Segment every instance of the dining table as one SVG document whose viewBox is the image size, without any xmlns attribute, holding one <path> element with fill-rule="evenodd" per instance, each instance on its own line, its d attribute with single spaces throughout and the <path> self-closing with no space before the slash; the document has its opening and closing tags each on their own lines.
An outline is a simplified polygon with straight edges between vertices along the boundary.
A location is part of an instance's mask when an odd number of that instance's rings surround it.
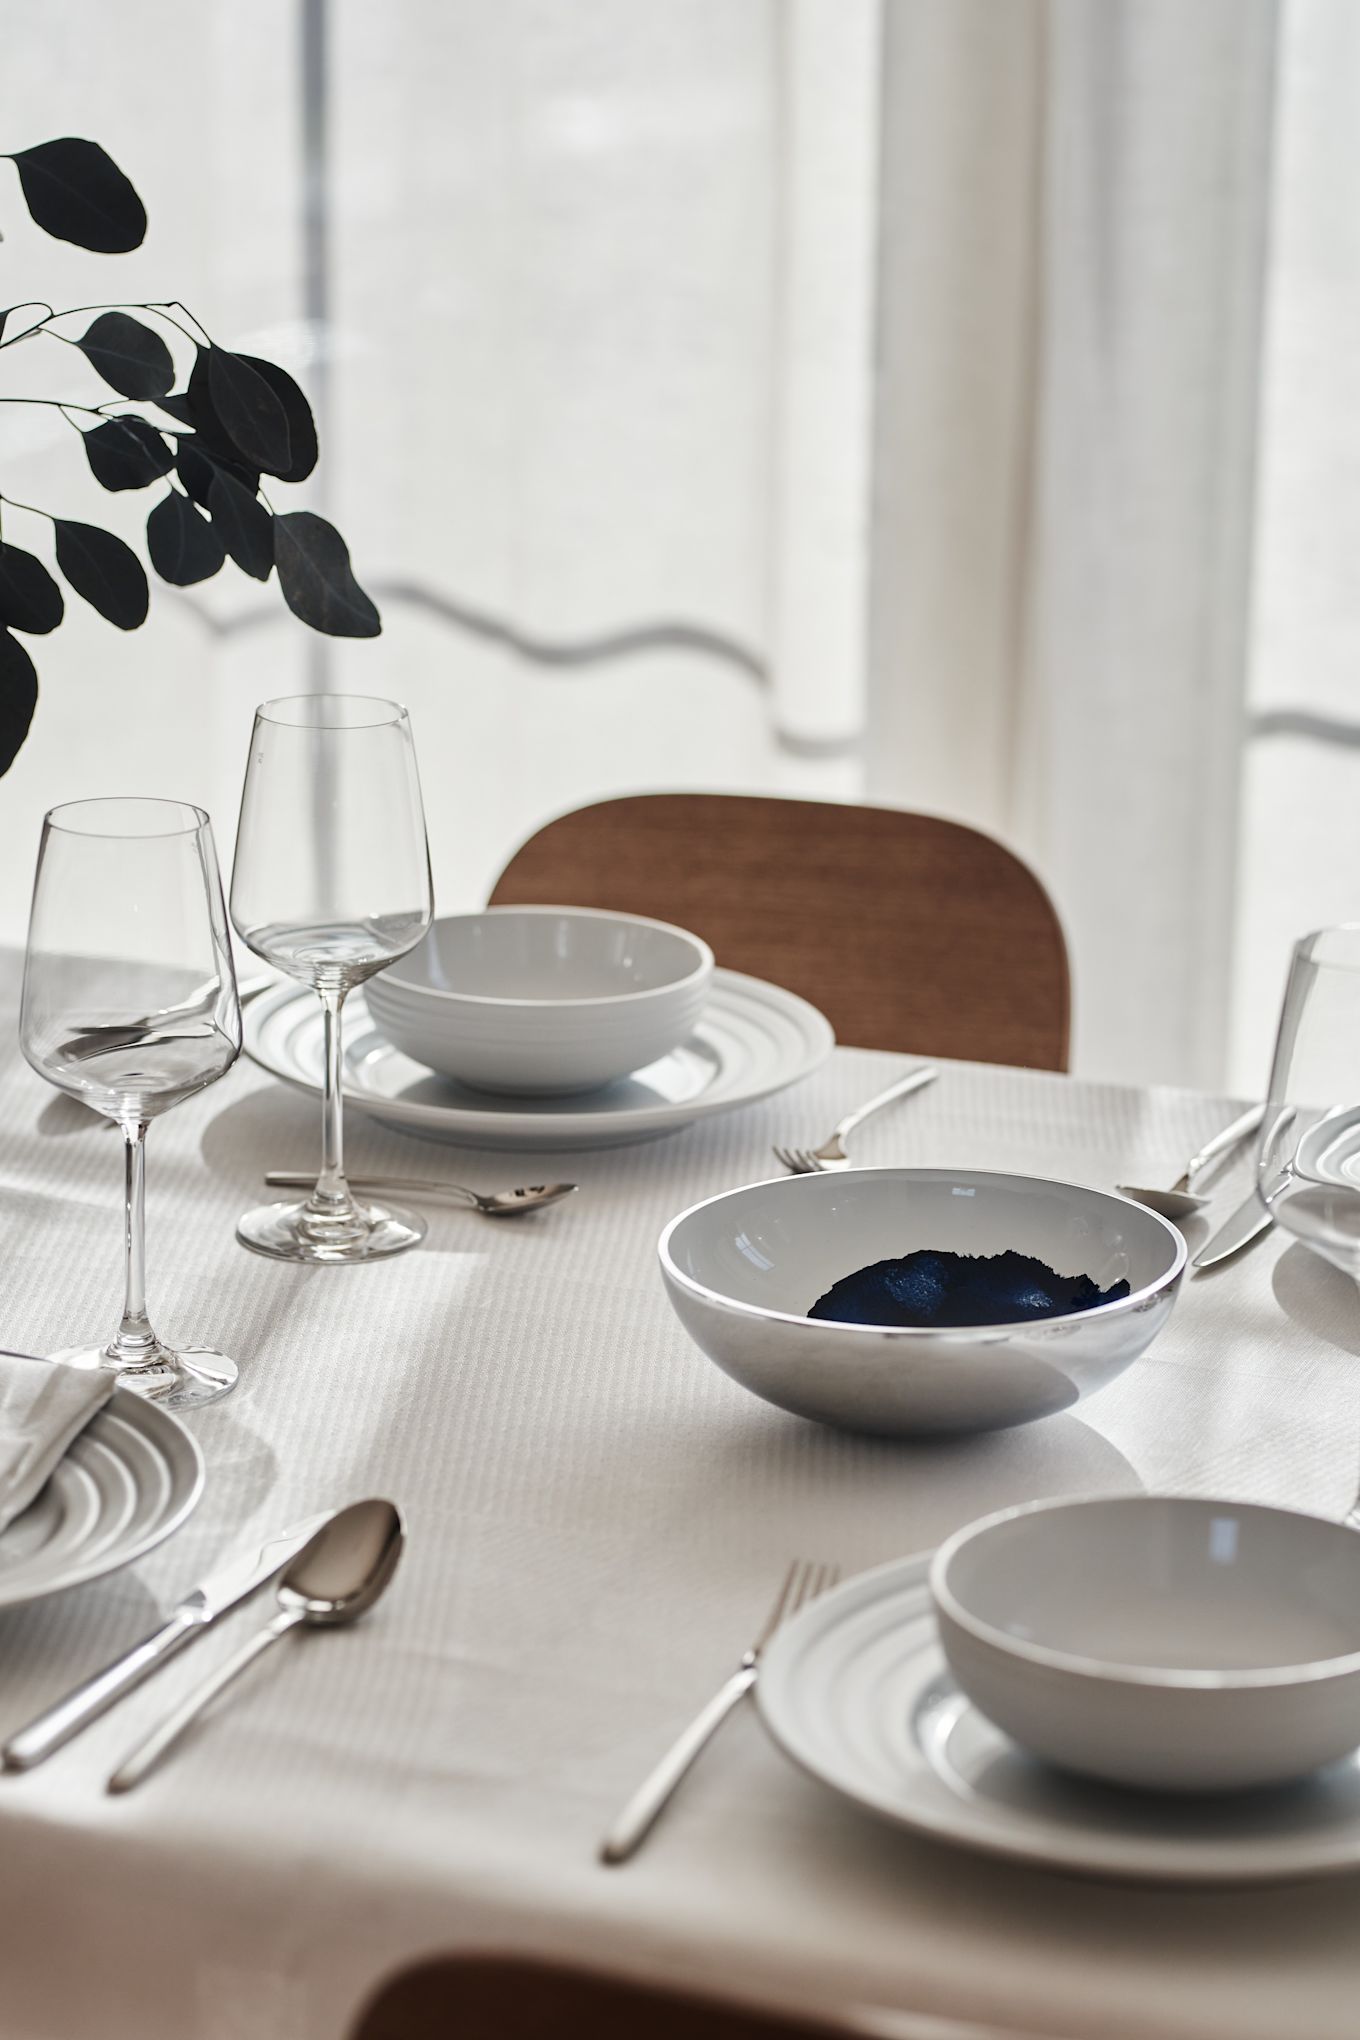
<svg viewBox="0 0 1360 2040">
<path fill-rule="evenodd" d="M 1224 1496 L 1345 1518 L 1360 1480 L 1360 1304 L 1351 1280 L 1278 1232 L 1218 1269 L 1187 1275 L 1172 1319 L 1143 1358 L 1080 1406 L 1020 1429 L 905 1443 L 826 1429 L 755 1400 L 702 1356 L 671 1311 L 657 1270 L 656 1237 L 675 1212 L 728 1188 L 779 1174 L 774 1142 L 812 1143 L 911 1059 L 901 1055 L 838 1048 L 818 1072 L 782 1094 L 656 1140 L 603 1152 L 505 1154 L 439 1147 L 349 1114 L 350 1168 L 497 1186 L 569 1175 L 580 1193 L 552 1211 L 506 1223 L 431 1203 L 425 1244 L 393 1260 L 338 1268 L 282 1265 L 242 1250 L 233 1229 L 269 1167 L 303 1169 L 316 1156 L 318 1105 L 246 1061 L 150 1130 L 147 1185 L 150 1296 L 166 1336 L 221 1345 L 241 1367 L 233 1394 L 186 1417 L 207 1462 L 202 1504 L 170 1541 L 131 1569 L 0 1614 L 0 1738 L 139 1637 L 226 1553 L 316 1510 L 372 1494 L 400 1505 L 409 1543 L 392 1588 L 361 1624 L 292 1638 L 239 1685 L 135 1793 L 111 1798 L 104 1780 L 133 1741 L 269 1612 L 269 1593 L 235 1613 L 48 1763 L 0 1778 L 0 2037 L 12 2040 L 341 2040 L 383 1980 L 420 1955 L 485 1951 L 544 1957 L 810 2014 L 901 2040 L 1282 2040 L 1353 2040 L 1360 2026 L 1356 1877 L 1225 1890 L 1080 1878 L 967 1853 L 877 1822 L 789 1764 L 747 1705 L 709 1748 L 635 1858 L 607 1868 L 597 1847 L 619 1804 L 738 1660 L 794 1556 L 858 1570 L 929 1548 L 979 1514 L 1034 1498 L 1146 1490 Z M 942 1060 L 938 1082 L 862 1127 L 852 1143 L 857 1164 L 987 1168 L 1092 1184 L 1173 1181 L 1190 1153 L 1241 1107 L 1226 1097 Z M 114 1327 L 123 1172 L 115 1133 L 28 1070 L 16 1045 L 20 957 L 0 953 L 0 1343 L 46 1354 Z M 1192 1247 L 1250 1188 L 1246 1150 L 1216 1176 L 1213 1207 L 1188 1225 Z"/>
</svg>

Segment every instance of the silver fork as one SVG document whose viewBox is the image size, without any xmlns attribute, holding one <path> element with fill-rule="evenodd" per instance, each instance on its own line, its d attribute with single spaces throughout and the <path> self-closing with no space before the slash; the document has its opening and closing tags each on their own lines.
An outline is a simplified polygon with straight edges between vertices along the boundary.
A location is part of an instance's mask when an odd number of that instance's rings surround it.
<svg viewBox="0 0 1360 2040">
<path fill-rule="evenodd" d="M 742 1658 L 739 1667 L 685 1729 L 625 1805 L 601 1844 L 600 1857 L 607 1864 L 623 1863 L 637 1850 L 691 1766 L 725 1719 L 756 1682 L 761 1653 L 782 1623 L 813 1599 L 837 1583 L 839 1567 L 796 1559 L 790 1566 L 762 1630 Z"/>
<path fill-rule="evenodd" d="M 896 1083 L 847 1115 L 839 1121 L 828 1140 L 814 1150 L 775 1145 L 774 1151 L 781 1164 L 793 1174 L 849 1169 L 853 1164 L 844 1147 L 844 1139 L 866 1119 L 887 1105 L 924 1087 L 936 1079 L 938 1071 L 934 1066 L 926 1064 L 918 1066 Z"/>
</svg>

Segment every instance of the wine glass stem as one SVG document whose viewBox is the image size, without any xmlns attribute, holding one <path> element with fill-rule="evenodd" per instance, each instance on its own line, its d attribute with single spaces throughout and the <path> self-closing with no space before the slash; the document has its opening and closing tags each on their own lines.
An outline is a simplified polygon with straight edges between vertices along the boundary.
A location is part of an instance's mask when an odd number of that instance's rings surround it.
<svg viewBox="0 0 1360 2040">
<path fill-rule="evenodd" d="M 160 1352 L 160 1345 L 147 1316 L 145 1297 L 145 1152 L 146 1120 L 123 1122 L 125 1145 L 125 1226 L 126 1272 L 125 1301 L 120 1327 L 109 1349 L 110 1355 L 126 1367 L 149 1364 Z"/>
<path fill-rule="evenodd" d="M 309 1203 L 314 1211 L 325 1216 L 332 1216 L 351 1209 L 352 1200 L 344 1170 L 343 1142 L 342 1043 L 342 1011 L 346 990 L 322 989 L 320 993 L 324 1011 L 324 1039 L 325 1061 L 322 1128 L 322 1160 L 320 1173 Z"/>
</svg>

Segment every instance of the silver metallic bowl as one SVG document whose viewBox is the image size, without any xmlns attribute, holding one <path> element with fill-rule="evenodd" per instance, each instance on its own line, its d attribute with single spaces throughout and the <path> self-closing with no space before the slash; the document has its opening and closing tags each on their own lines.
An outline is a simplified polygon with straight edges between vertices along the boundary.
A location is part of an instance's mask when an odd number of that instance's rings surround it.
<svg viewBox="0 0 1360 2040">
<path fill-rule="evenodd" d="M 795 1414 L 848 1429 L 897 1437 L 981 1431 L 1026 1423 L 1062 1410 L 1108 1384 L 1147 1349 L 1171 1312 L 1187 1258 L 1184 1240 L 1166 1220 L 1122 1197 L 1072 1184 L 986 1172 L 896 1169 L 782 1177 L 718 1195 L 676 1216 L 661 1235 L 658 1250 L 667 1294 L 684 1327 L 711 1360 L 752 1393 Z M 951 1329 L 886 1328 L 808 1319 L 807 1310 L 834 1282 L 861 1267 L 923 1248 L 989 1255 L 1009 1249 L 1036 1256 L 1062 1275 L 1088 1274 L 1102 1289 L 1127 1278 L 1129 1296 L 1089 1310 L 1044 1320 Z"/>
</svg>

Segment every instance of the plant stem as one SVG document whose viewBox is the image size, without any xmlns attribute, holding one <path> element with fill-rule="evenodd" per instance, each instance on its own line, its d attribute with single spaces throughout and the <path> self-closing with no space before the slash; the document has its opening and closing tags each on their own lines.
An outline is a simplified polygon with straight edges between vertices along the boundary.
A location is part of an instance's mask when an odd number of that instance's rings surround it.
<svg viewBox="0 0 1360 2040">
<path fill-rule="evenodd" d="M 7 504 L 12 508 L 16 508 L 44 518 L 53 523 L 57 521 L 54 514 L 5 495 L 0 494 L 0 502 Z"/>
<path fill-rule="evenodd" d="M 56 408 L 64 413 L 68 411 L 75 411 L 102 418 L 108 415 L 104 410 L 66 400 L 9 395 L 0 395 L 0 403 Z"/>
</svg>

